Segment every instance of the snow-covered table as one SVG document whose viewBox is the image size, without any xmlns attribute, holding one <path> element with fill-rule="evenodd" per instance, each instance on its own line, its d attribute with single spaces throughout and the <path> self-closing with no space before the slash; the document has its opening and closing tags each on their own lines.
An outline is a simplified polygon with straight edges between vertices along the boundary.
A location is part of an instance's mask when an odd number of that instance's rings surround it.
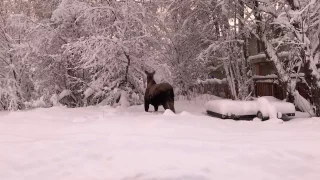
<svg viewBox="0 0 320 180">
<path fill-rule="evenodd" d="M 252 118 L 257 117 L 263 120 L 266 120 L 270 118 L 282 118 L 283 115 L 294 116 L 295 114 L 295 106 L 291 103 L 282 101 L 273 97 L 269 96 L 264 96 L 251 101 L 244 101 L 227 99 L 211 100 L 205 103 L 205 108 L 208 114 L 219 117 L 223 119 L 229 118 L 234 119 L 245 118 Z"/>
</svg>

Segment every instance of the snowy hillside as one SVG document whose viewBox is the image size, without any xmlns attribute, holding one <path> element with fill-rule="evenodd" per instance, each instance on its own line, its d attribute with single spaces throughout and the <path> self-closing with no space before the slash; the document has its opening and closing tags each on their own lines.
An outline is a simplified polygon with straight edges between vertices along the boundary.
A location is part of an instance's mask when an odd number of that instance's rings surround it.
<svg viewBox="0 0 320 180">
<path fill-rule="evenodd" d="M 0 180 L 7 180 L 149 180 L 154 179 L 161 180 L 210 180 L 215 179 L 232 180 L 236 179 L 275 180 L 296 180 L 300 179 L 315 180 L 320 179 L 320 120 L 315 118 L 309 119 L 299 118 L 280 124 L 269 121 L 243 121 L 223 120 L 207 116 L 204 112 L 203 101 L 178 101 L 176 105 L 177 115 L 164 113 L 162 108 L 159 113 L 145 113 L 142 106 L 137 106 L 124 109 L 105 106 L 70 109 L 60 107 L 32 110 L 24 112 L 0 112 Z"/>
</svg>

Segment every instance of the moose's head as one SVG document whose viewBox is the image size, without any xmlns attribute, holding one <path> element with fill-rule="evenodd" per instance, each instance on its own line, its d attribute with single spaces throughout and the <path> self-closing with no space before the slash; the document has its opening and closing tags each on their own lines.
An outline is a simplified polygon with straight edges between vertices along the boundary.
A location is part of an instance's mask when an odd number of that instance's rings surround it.
<svg viewBox="0 0 320 180">
<path fill-rule="evenodd" d="M 147 76 L 147 84 L 151 83 L 149 82 L 154 82 L 154 77 L 155 71 L 154 71 L 150 73 L 147 71 L 145 71 L 145 73 Z"/>
</svg>

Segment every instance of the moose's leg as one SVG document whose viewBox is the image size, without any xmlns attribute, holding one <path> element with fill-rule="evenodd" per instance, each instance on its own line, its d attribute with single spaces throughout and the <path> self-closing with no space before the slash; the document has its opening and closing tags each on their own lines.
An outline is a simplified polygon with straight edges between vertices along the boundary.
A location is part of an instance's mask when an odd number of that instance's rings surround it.
<svg viewBox="0 0 320 180">
<path fill-rule="evenodd" d="M 174 104 L 174 102 L 172 101 L 168 101 L 164 103 L 163 106 L 165 110 L 168 109 L 169 109 L 175 113 Z"/>
<path fill-rule="evenodd" d="M 154 111 L 157 112 L 158 110 L 158 105 L 154 105 Z"/>
<path fill-rule="evenodd" d="M 145 111 L 148 112 L 149 108 L 149 104 L 146 100 L 144 103 Z"/>
<path fill-rule="evenodd" d="M 175 113 L 174 102 L 174 101 L 169 101 L 167 102 L 169 107 L 167 107 Z"/>
<path fill-rule="evenodd" d="M 165 101 L 162 105 L 165 110 L 168 109 L 169 109 L 167 101 L 166 103 Z"/>
</svg>

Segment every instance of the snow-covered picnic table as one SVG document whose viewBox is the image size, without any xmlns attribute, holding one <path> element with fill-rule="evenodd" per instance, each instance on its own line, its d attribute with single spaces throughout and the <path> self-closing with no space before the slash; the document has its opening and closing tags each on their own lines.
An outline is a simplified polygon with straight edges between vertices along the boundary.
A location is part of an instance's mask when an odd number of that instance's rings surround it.
<svg viewBox="0 0 320 180">
<path fill-rule="evenodd" d="M 211 100 L 205 103 L 205 108 L 208 114 L 212 115 L 219 116 L 224 119 L 227 118 L 237 119 L 240 117 L 250 117 L 254 118 L 256 116 L 261 119 L 264 120 L 271 118 L 282 118 L 282 115 L 295 116 L 295 106 L 291 103 L 280 100 L 271 96 L 264 96 L 262 97 L 248 101 L 225 99 Z"/>
</svg>

